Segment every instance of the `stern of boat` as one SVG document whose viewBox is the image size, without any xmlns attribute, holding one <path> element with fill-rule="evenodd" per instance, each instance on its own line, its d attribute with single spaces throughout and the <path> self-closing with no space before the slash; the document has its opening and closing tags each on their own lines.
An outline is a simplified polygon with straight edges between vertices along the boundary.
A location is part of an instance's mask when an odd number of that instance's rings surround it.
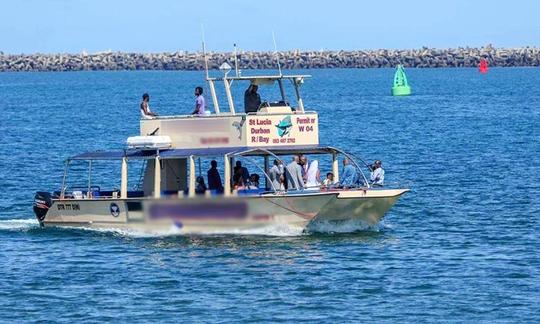
<svg viewBox="0 0 540 324">
<path fill-rule="evenodd" d="M 51 193 L 47 192 L 43 192 L 39 191 L 41 192 L 36 192 L 35 197 L 34 195 L 33 210 L 40 225 L 43 225 L 43 222 L 49 210 L 52 205 L 52 197 Z"/>
</svg>

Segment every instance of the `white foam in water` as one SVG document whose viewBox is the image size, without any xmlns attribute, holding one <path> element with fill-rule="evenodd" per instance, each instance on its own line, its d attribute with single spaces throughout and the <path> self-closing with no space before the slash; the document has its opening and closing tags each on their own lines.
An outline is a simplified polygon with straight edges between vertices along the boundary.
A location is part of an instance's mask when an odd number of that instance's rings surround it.
<svg viewBox="0 0 540 324">
<path fill-rule="evenodd" d="M 14 219 L 0 220 L 0 230 L 25 230 L 33 228 L 39 227 L 39 222 L 35 218 L 33 219 Z"/>
<path fill-rule="evenodd" d="M 252 229 L 228 229 L 198 233 L 204 235 L 250 235 L 273 236 L 280 236 L 284 237 L 291 236 L 299 236 L 305 234 L 304 229 L 300 227 L 291 226 L 286 224 L 274 224 Z M 368 230 L 373 231 L 378 231 L 385 226 L 384 224 L 374 225 L 368 225 L 358 220 L 347 220 L 349 221 L 332 222 L 324 221 L 315 222 L 309 226 L 308 232 L 313 233 L 349 233 Z M 67 229 L 91 231 L 105 233 L 110 233 L 122 236 L 138 238 L 147 238 L 185 235 L 182 230 L 172 225 L 168 230 L 160 231 L 146 231 L 142 229 L 100 228 L 82 227 L 62 227 Z M 39 227 L 39 222 L 35 219 L 9 219 L 7 220 L 0 220 L 0 230 L 26 230 Z"/>
<path fill-rule="evenodd" d="M 252 229 L 239 229 L 233 230 L 215 231 L 206 234 L 222 234 L 245 235 L 250 235 L 273 236 L 298 236 L 303 234 L 303 227 L 298 227 L 292 226 L 285 224 L 274 224 Z"/>
<path fill-rule="evenodd" d="M 353 220 L 337 221 L 318 221 L 311 224 L 308 228 L 309 232 L 322 233 L 351 233 L 361 231 L 378 231 L 384 227 L 382 223 L 375 225 L 370 225 L 358 219 Z"/>
<path fill-rule="evenodd" d="M 111 228 L 82 227 L 61 226 L 63 227 L 56 227 L 61 229 L 80 230 L 102 233 L 108 233 L 121 236 L 136 238 L 148 238 L 161 237 L 182 235 L 182 233 L 177 227 L 172 227 L 168 230 L 160 231 L 148 231 L 141 229 L 133 229 Z"/>
<path fill-rule="evenodd" d="M 299 227 L 294 227 L 283 224 L 276 224 L 274 225 L 270 225 L 254 229 L 229 229 L 210 231 L 197 233 L 197 235 L 250 235 L 273 236 L 298 236 L 303 234 L 303 229 Z M 137 238 L 145 238 L 162 237 L 188 235 L 180 229 L 172 225 L 171 228 L 167 230 L 157 231 L 147 231 L 140 229 L 116 229 L 80 227 L 72 227 L 72 229 L 78 229 L 98 232 L 107 233 L 111 233 L 123 236 Z"/>
</svg>

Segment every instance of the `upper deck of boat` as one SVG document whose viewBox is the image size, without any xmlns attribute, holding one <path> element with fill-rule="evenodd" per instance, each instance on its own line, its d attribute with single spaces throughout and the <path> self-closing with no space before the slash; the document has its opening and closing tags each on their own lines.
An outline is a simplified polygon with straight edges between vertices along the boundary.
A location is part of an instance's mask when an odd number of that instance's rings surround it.
<svg viewBox="0 0 540 324">
<path fill-rule="evenodd" d="M 278 146 L 293 146 L 318 145 L 318 114 L 314 111 L 305 111 L 303 101 L 299 90 L 300 86 L 309 75 L 283 75 L 279 75 L 222 77 L 218 78 L 207 78 L 209 90 L 212 99 L 213 109 L 209 109 L 207 115 L 161 116 L 150 119 L 141 119 L 140 124 L 140 136 L 158 135 L 171 137 L 171 148 L 185 149 L 190 148 L 245 147 Z M 247 113 L 238 113 L 234 103 L 231 88 L 233 81 L 247 81 L 251 84 L 266 85 L 278 84 L 281 96 L 280 100 L 275 102 L 264 102 L 257 112 Z M 228 112 L 223 112 L 216 94 L 215 85 L 216 81 L 224 84 L 227 100 Z M 296 100 L 296 106 L 292 107 L 285 94 L 284 80 L 292 83 Z"/>
</svg>

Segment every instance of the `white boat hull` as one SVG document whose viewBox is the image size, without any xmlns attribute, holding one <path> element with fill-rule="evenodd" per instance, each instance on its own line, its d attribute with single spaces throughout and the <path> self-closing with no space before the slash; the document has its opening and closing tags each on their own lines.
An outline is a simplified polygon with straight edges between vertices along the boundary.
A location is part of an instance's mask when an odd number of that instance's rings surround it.
<svg viewBox="0 0 540 324">
<path fill-rule="evenodd" d="M 169 198 L 160 199 L 142 198 L 116 199 L 74 199 L 54 200 L 41 224 L 46 227 L 57 226 L 135 230 L 154 232 L 167 231 L 173 228 L 180 233 L 191 234 L 229 232 L 255 229 L 272 225 L 283 225 L 304 230 L 314 221 L 333 221 L 358 220 L 368 225 L 377 224 L 388 210 L 406 190 L 352 190 L 350 191 L 332 191 L 291 195 L 276 195 L 221 197 Z"/>
</svg>

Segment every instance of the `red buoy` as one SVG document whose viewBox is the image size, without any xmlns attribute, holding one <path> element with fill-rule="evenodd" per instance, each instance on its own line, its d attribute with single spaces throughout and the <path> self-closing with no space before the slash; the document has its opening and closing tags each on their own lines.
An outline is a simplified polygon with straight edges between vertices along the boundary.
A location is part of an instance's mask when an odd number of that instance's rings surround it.
<svg viewBox="0 0 540 324">
<path fill-rule="evenodd" d="M 480 61 L 479 68 L 479 72 L 483 74 L 487 73 L 488 71 L 488 64 L 486 59 L 484 58 L 483 57 Z"/>
</svg>

